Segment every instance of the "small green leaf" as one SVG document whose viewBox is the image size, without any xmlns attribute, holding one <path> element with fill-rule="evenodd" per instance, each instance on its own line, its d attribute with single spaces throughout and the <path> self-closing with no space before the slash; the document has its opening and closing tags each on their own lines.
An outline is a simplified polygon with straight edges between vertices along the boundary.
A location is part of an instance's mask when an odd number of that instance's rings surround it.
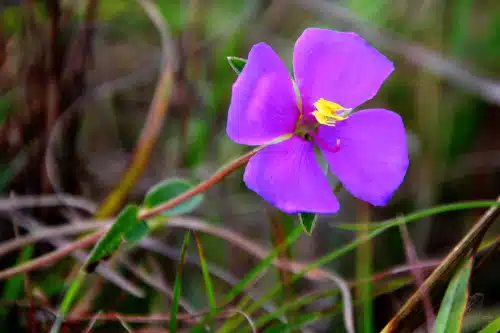
<svg viewBox="0 0 500 333">
<path fill-rule="evenodd" d="M 310 235 L 311 234 L 314 227 L 315 222 L 317 218 L 317 214 L 311 213 L 299 213 L 299 218 L 303 228 L 306 233 Z"/>
<path fill-rule="evenodd" d="M 139 207 L 133 204 L 126 206 L 118 216 L 115 221 L 106 234 L 95 246 L 87 262 L 88 265 L 97 263 L 100 260 L 112 254 L 118 247 L 121 243 L 123 238 L 127 232 L 135 227 L 138 222 L 137 216 L 139 211 Z"/>
<path fill-rule="evenodd" d="M 479 333 L 496 333 L 500 332 L 500 317 L 497 317 L 497 318 L 480 331 Z"/>
<path fill-rule="evenodd" d="M 183 179 L 170 179 L 156 185 L 148 192 L 144 201 L 144 206 L 149 209 L 164 203 L 170 200 L 194 187 L 194 185 Z M 166 216 L 180 215 L 192 212 L 194 210 L 200 205 L 203 199 L 203 194 L 200 193 L 180 204 L 168 210 L 161 213 L 161 215 Z"/>
<path fill-rule="evenodd" d="M 470 259 L 465 261 L 450 282 L 447 289 L 440 307 L 440 309 L 436 319 L 434 331 L 436 333 L 459 333 L 461 329 L 463 318 L 467 303 L 468 297 L 468 284 L 472 267 L 472 259 Z"/>
<path fill-rule="evenodd" d="M 239 75 L 243 69 L 247 61 L 246 59 L 237 57 L 230 56 L 226 58 L 228 59 L 230 65 L 235 72 Z"/>
<path fill-rule="evenodd" d="M 149 226 L 146 222 L 141 220 L 130 228 L 125 234 L 125 240 L 127 241 L 128 245 L 129 246 L 130 246 L 136 243 L 141 239 L 148 234 L 149 230 Z"/>
<path fill-rule="evenodd" d="M 185 236 L 181 250 L 181 254 L 179 263 L 177 267 L 177 272 L 174 284 L 173 297 L 171 306 L 170 321 L 170 332 L 175 333 L 177 330 L 177 315 L 179 307 L 179 302 L 181 297 L 182 285 L 182 281 L 185 262 L 188 247 L 190 239 L 191 232 L 189 230 Z"/>
</svg>

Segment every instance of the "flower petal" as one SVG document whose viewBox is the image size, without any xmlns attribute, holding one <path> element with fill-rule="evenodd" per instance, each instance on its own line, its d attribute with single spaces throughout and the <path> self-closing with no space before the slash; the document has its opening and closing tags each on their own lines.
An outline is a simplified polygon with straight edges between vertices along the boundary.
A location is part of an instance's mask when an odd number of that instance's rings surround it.
<svg viewBox="0 0 500 333">
<path fill-rule="evenodd" d="M 319 126 L 318 137 L 332 147 L 336 146 L 337 140 L 341 140 L 338 152 L 330 152 L 326 149 L 322 149 L 323 153 L 329 164 L 331 170 L 339 179 L 347 190 L 356 197 L 377 206 L 385 205 L 404 178 L 409 163 L 405 131 L 402 119 L 399 115 L 391 111 L 380 109 L 368 109 L 351 114 L 348 119 L 337 123 L 335 127 Z"/>
<path fill-rule="evenodd" d="M 260 43 L 253 46 L 249 54 L 247 63 L 232 88 L 232 97 L 228 115 L 227 132 L 230 139 L 240 144 L 257 145 L 266 143 L 280 136 L 294 131 L 299 115 L 296 97 L 290 75 L 284 64 L 271 47 L 264 43 Z"/>
<path fill-rule="evenodd" d="M 326 177 L 319 165 L 315 156 L 314 147 L 311 143 L 296 136 L 277 144 L 269 146 L 251 158 L 245 170 L 244 181 L 249 189 L 253 190 L 267 201 L 287 213 L 309 212 L 314 213 L 336 213 L 339 209 L 339 203 L 335 197 Z"/>
<path fill-rule="evenodd" d="M 314 111 L 313 103 L 322 98 L 341 105 L 346 108 L 354 108 L 373 98 L 382 84 L 394 69 L 393 64 L 384 56 L 355 33 L 334 31 L 325 29 L 309 28 L 304 31 L 295 44 L 293 62 L 295 77 L 301 95 L 304 112 L 308 113 Z"/>
</svg>

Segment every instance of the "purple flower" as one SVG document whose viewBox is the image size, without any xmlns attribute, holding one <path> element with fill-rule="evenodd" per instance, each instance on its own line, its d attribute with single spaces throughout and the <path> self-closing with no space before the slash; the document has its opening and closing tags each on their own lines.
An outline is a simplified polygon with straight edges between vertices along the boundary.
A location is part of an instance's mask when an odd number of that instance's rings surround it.
<svg viewBox="0 0 500 333">
<path fill-rule="evenodd" d="M 335 174 L 346 189 L 356 197 L 377 206 L 385 205 L 404 178 L 408 165 L 408 158 L 405 129 L 401 117 L 394 112 L 382 109 L 366 109 L 351 114 L 352 109 L 371 99 L 394 68 L 390 61 L 356 34 L 309 27 L 304 31 L 295 44 L 293 58 L 295 81 L 300 96 L 294 91 L 294 84 L 287 69 L 276 53 L 265 43 L 256 44 L 250 51 L 246 65 L 233 86 L 227 126 L 227 134 L 235 142 L 248 145 L 262 145 L 285 134 L 293 133 L 290 138 L 276 144 L 269 145 L 250 159 L 244 174 L 244 181 L 249 188 L 283 211 L 289 213 L 307 212 L 316 213 L 336 213 L 339 209 L 339 204 L 315 156 L 314 146 L 319 148 L 327 161 L 331 171 Z"/>
</svg>

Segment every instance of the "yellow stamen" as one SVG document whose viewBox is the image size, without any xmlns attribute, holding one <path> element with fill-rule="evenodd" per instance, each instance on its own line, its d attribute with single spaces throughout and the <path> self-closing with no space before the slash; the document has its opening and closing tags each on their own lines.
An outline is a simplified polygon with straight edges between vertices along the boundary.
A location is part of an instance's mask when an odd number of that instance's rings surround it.
<svg viewBox="0 0 500 333">
<path fill-rule="evenodd" d="M 314 104 L 316 110 L 312 113 L 318 122 L 318 123 L 329 126 L 335 126 L 336 122 L 344 120 L 348 117 L 346 116 L 342 116 L 336 113 L 345 111 L 349 111 L 352 109 L 345 108 L 338 104 L 321 98 L 316 102 Z"/>
</svg>

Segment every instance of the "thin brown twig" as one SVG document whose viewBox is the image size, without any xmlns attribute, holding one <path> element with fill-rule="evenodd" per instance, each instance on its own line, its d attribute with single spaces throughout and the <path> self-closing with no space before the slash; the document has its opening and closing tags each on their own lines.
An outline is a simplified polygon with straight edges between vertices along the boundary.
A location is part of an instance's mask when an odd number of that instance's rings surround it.
<svg viewBox="0 0 500 333">
<path fill-rule="evenodd" d="M 418 288 L 423 285 L 425 279 L 423 274 L 420 268 L 418 267 L 419 261 L 416 251 L 409 234 L 405 224 L 400 224 L 399 227 L 401 235 L 404 245 L 406 256 L 409 263 L 412 268 L 412 274 L 414 277 Z M 429 292 L 425 290 L 422 297 L 424 311 L 426 318 L 426 323 L 428 331 L 431 332 L 434 325 L 435 318 L 431 300 Z"/>
<path fill-rule="evenodd" d="M 15 250 L 45 239 L 72 235 L 97 229 L 101 229 L 89 235 L 95 241 L 99 240 L 96 234 L 103 235 L 112 223 L 112 220 L 84 220 L 80 222 L 75 222 L 70 225 L 57 227 L 48 227 L 32 235 L 23 236 L 0 245 L 0 256 Z M 217 236 L 235 244 L 260 258 L 266 257 L 270 251 L 263 247 L 226 228 L 220 228 L 206 223 L 196 218 L 184 217 L 172 217 L 168 225 L 170 227 L 191 229 Z M 378 280 L 390 275 L 399 274 L 411 270 L 412 265 L 402 265 L 374 275 L 375 279 Z M 91 245 L 86 242 L 77 244 L 73 243 L 67 246 L 74 246 L 74 248 L 64 252 L 57 250 L 49 254 L 62 253 L 61 257 L 53 256 L 54 261 L 79 248 Z M 431 268 L 436 266 L 443 260 L 439 259 L 435 259 L 424 262 L 419 262 L 416 266 L 420 268 Z M 322 269 L 315 269 L 306 274 L 306 278 L 314 280 L 321 280 L 324 273 L 321 273 Z M 278 263 L 285 269 L 291 266 L 297 267 L 297 262 L 288 260 L 287 264 L 280 260 Z M 32 270 L 38 267 L 27 266 L 25 269 Z M 0 272 L 0 280 L 2 279 L 6 271 Z M 17 275 L 25 270 L 20 270 Z M 46 264 L 51 262 L 44 261 Z"/>
<path fill-rule="evenodd" d="M 67 323 L 75 323 L 83 321 L 87 321 L 95 317 L 99 320 L 106 321 L 115 321 L 119 320 L 117 315 L 123 320 L 133 323 L 142 323 L 165 322 L 170 320 L 170 314 L 164 314 L 132 315 L 128 315 L 113 313 L 104 313 L 97 315 L 92 315 L 70 316 L 64 321 Z M 183 313 L 179 313 L 176 315 L 176 319 L 184 322 L 195 324 L 199 322 L 195 319 L 202 317 L 208 313 L 208 308 L 207 310 L 189 314 Z M 235 313 L 240 313 L 235 309 L 228 309 L 216 315 L 215 319 L 224 319 L 229 318 L 235 315 Z"/>
<path fill-rule="evenodd" d="M 265 144 L 264 146 L 260 146 L 243 155 L 233 162 L 223 168 L 212 177 L 186 192 L 165 203 L 150 209 L 141 211 L 138 216 L 139 219 L 146 220 L 172 208 L 200 193 L 204 192 L 240 167 L 247 163 L 250 158 L 259 151 L 265 148 Z"/>
<path fill-rule="evenodd" d="M 102 312 L 98 312 L 92 317 L 89 323 L 84 332 L 85 333 L 90 333 L 93 327 L 94 326 L 98 319 L 98 317 L 101 313 Z"/>
<path fill-rule="evenodd" d="M 18 209 L 38 207 L 65 206 L 70 206 L 75 208 L 79 208 L 91 213 L 95 211 L 97 205 L 91 201 L 85 198 L 62 193 L 52 194 L 30 196 L 17 196 L 5 199 L 0 199 L 0 211 L 6 211 Z"/>
<path fill-rule="evenodd" d="M 4 270 L 0 272 L 0 280 L 4 280 L 21 273 L 31 271 L 54 262 L 70 254 L 74 251 L 78 249 L 83 248 L 90 246 L 95 243 L 106 233 L 107 229 L 103 228 L 81 239 L 77 240 L 70 244 L 66 246 L 42 256 L 39 257 L 31 261 L 21 265 Z"/>
<path fill-rule="evenodd" d="M 19 248 L 22 248 L 26 246 L 46 239 L 63 236 L 77 234 L 102 228 L 104 230 L 110 226 L 111 222 L 109 219 L 101 225 L 97 225 L 92 221 L 77 223 L 54 227 L 47 227 L 35 233 L 22 236 L 18 238 L 12 239 L 3 243 L 0 243 L 0 257 Z"/>
</svg>

